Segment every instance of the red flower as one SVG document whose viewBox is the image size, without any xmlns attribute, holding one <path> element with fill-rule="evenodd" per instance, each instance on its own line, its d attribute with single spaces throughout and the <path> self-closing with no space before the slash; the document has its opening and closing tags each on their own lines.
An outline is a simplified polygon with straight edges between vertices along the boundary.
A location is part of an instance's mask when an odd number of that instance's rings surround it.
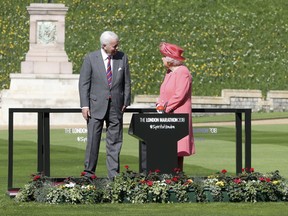
<svg viewBox="0 0 288 216">
<path fill-rule="evenodd" d="M 160 171 L 161 170 L 157 169 L 153 172 L 158 173 L 160 173 Z"/>
<path fill-rule="evenodd" d="M 262 182 L 270 182 L 272 180 L 270 178 L 262 177 L 261 177 L 258 179 Z"/>
<path fill-rule="evenodd" d="M 242 172 L 246 171 L 247 172 L 251 172 L 249 173 L 254 172 L 254 168 L 242 168 Z"/>
<path fill-rule="evenodd" d="M 222 171 L 220 172 L 224 174 L 228 172 L 227 171 L 226 169 L 222 169 L 224 170 L 220 170 Z"/>
<path fill-rule="evenodd" d="M 263 181 L 264 183 L 265 179 L 264 177 L 260 177 L 259 179 L 262 183 Z"/>
<path fill-rule="evenodd" d="M 167 184 L 171 184 L 172 181 L 170 179 L 166 179 L 165 181 Z"/>
<path fill-rule="evenodd" d="M 233 180 L 235 182 L 233 183 L 240 184 L 241 183 L 241 179 L 239 178 L 237 178 Z"/>
<path fill-rule="evenodd" d="M 178 182 L 178 177 L 173 177 L 172 180 L 174 182 Z"/>
<path fill-rule="evenodd" d="M 174 172 L 178 173 L 182 170 L 180 168 L 176 168 L 175 167 Z"/>
<path fill-rule="evenodd" d="M 94 179 L 96 179 L 98 177 L 94 174 L 89 178 Z"/>
<path fill-rule="evenodd" d="M 123 166 L 126 168 L 124 169 L 129 169 L 129 166 L 127 165 Z"/>
<path fill-rule="evenodd" d="M 153 181 L 147 181 L 146 183 L 150 188 L 153 184 Z"/>
<path fill-rule="evenodd" d="M 33 181 L 36 181 L 42 177 L 40 175 L 36 175 L 35 177 L 34 175 Z"/>
<path fill-rule="evenodd" d="M 85 176 L 86 174 L 86 172 L 84 170 L 82 173 L 81 171 L 81 176 Z"/>
</svg>

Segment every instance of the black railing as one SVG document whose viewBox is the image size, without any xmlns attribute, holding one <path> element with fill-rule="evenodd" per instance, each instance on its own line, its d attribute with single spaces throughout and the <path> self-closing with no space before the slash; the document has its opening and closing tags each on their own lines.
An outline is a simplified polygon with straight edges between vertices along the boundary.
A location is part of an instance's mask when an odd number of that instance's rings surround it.
<svg viewBox="0 0 288 216">
<path fill-rule="evenodd" d="M 37 171 L 45 174 L 45 176 L 50 177 L 50 113 L 81 113 L 81 108 L 9 108 L 8 143 L 8 190 L 13 189 L 13 159 L 14 127 L 14 113 L 38 113 L 38 120 L 37 129 L 38 133 L 37 144 L 38 148 L 37 161 Z M 226 109 L 216 108 L 196 108 L 191 110 L 194 113 L 235 113 L 236 141 L 236 175 L 242 172 L 242 115 L 244 112 L 245 118 L 245 168 L 251 169 L 251 109 L 234 109 L 230 108 Z M 152 113 L 157 111 L 152 108 L 127 108 L 125 112 L 132 113 Z"/>
</svg>

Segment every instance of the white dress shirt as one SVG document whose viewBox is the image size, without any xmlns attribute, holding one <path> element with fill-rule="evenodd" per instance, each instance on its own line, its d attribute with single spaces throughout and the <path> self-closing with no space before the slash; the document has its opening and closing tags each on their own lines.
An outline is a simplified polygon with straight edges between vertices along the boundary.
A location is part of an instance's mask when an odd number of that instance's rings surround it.
<svg viewBox="0 0 288 216">
<path fill-rule="evenodd" d="M 101 47 L 101 53 L 103 58 L 106 71 L 107 71 L 108 56 L 108 55 Z M 111 55 L 110 65 L 111 63 L 111 70 L 113 73 L 113 59 Z"/>
</svg>

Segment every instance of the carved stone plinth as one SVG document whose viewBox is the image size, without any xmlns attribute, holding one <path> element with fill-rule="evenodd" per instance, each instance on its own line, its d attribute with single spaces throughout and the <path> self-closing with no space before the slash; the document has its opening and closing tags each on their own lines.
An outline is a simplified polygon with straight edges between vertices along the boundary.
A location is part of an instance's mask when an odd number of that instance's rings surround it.
<svg viewBox="0 0 288 216">
<path fill-rule="evenodd" d="M 50 74 L 72 74 L 72 63 L 68 62 L 68 57 L 65 51 L 64 45 L 65 39 L 65 16 L 68 10 L 69 9 L 63 5 L 65 4 L 32 4 L 27 7 L 28 12 L 30 15 L 30 27 L 29 50 L 25 57 L 25 61 L 21 63 L 21 73 L 29 74 L 33 73 Z"/>
<path fill-rule="evenodd" d="M 64 47 L 65 41 L 65 15 L 69 9 L 62 4 L 35 4 L 31 3 L 27 8 L 30 18 L 29 50 L 25 57 L 25 61 L 21 63 L 21 73 L 10 74 L 10 89 L 1 91 L 0 112 L 0 118 L 1 126 L 8 124 L 8 116 L 9 108 L 79 108 L 78 81 L 80 75 L 72 74 L 72 63 L 70 63 Z M 80 113 L 75 115 L 75 119 L 72 115 L 64 116 L 58 116 L 50 119 L 52 124 L 60 125 L 67 124 L 83 124 L 83 119 Z M 20 113 L 15 116 L 15 125 L 34 125 L 37 123 L 35 114 L 26 114 Z"/>
</svg>

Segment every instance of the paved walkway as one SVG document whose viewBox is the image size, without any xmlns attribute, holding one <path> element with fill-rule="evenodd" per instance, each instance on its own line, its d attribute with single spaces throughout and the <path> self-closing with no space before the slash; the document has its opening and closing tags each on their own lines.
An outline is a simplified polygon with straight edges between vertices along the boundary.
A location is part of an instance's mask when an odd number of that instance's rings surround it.
<svg viewBox="0 0 288 216">
<path fill-rule="evenodd" d="M 253 120 L 251 124 L 254 125 L 274 125 L 283 124 L 288 125 L 288 118 L 284 118 L 286 119 L 276 119 L 258 120 Z M 231 126 L 235 125 L 235 122 L 213 122 L 209 123 L 193 123 L 193 126 L 219 126 L 223 125 L 228 126 L 232 125 Z"/>
</svg>

